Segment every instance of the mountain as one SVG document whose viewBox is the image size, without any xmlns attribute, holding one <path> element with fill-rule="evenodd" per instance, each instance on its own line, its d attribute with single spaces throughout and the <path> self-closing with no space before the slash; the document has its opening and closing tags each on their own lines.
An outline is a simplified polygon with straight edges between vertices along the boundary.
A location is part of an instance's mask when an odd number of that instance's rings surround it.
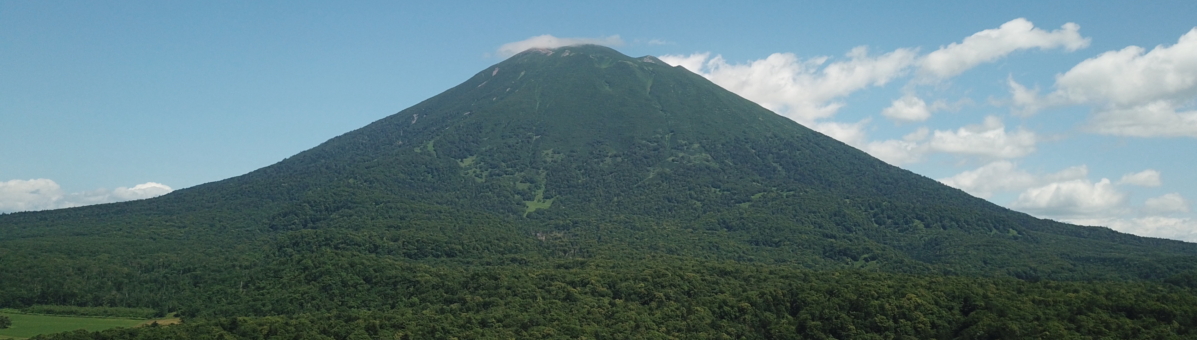
<svg viewBox="0 0 1197 340">
<path fill-rule="evenodd" d="M 254 172 L 147 200 L 0 216 L 0 255 L 7 267 L 0 275 L 0 308 L 42 305 L 137 307 L 179 313 L 196 321 L 172 330 L 236 332 L 245 327 L 305 328 L 269 316 L 324 320 L 377 337 L 381 334 L 489 337 L 595 336 L 623 330 L 644 336 L 719 336 L 773 337 L 791 334 L 840 338 L 879 334 L 953 338 L 972 331 L 1021 336 L 1037 328 L 1007 329 L 1011 322 L 1042 322 L 1078 315 L 1101 316 L 1140 328 L 1062 327 L 1062 333 L 1113 336 L 1139 330 L 1170 329 L 1171 335 L 1194 331 L 1195 307 L 1179 307 L 1177 301 L 1197 301 L 1197 244 L 1124 235 L 1105 228 L 1072 226 L 1014 212 L 884 162 L 769 111 L 694 74 L 651 57 L 631 58 L 606 47 L 587 45 L 522 52 L 421 103 Z M 1055 307 L 1016 315 L 1012 310 L 1045 304 Z M 1115 290 L 1127 293 L 1129 301 L 1109 299 Z M 916 313 L 940 317 L 914 323 Z M 343 339 L 357 333 L 320 333 Z M 1077 293 L 1107 300 L 1076 300 Z M 457 327 L 438 333 L 436 323 Z M 374 321 L 374 330 L 354 323 Z"/>
</svg>

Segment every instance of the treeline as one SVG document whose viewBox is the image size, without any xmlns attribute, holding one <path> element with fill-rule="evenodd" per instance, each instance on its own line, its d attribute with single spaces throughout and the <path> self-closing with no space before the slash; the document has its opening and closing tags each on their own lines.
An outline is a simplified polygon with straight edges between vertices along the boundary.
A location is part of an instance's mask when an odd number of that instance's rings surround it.
<svg viewBox="0 0 1197 340">
<path fill-rule="evenodd" d="M 36 305 L 19 309 L 20 312 L 28 314 L 57 315 L 125 318 L 148 319 L 165 316 L 164 312 L 148 308 L 108 307 L 107 306 L 93 307 L 65 306 L 57 305 Z"/>
<path fill-rule="evenodd" d="M 181 325 L 46 335 L 35 339 L 206 339 L 210 338 L 281 339 L 563 338 L 699 338 L 824 339 L 1051 339 L 1072 338 L 1183 339 L 1197 337 L 1197 295 L 1190 287 L 1144 282 L 1106 282 L 1090 283 L 923 276 L 853 271 L 813 271 L 733 263 L 698 263 L 677 259 L 631 264 L 592 260 L 554 261 L 543 266 L 514 266 L 465 269 L 397 264 L 364 267 L 360 260 L 334 253 L 321 254 L 318 268 L 285 275 L 303 289 L 281 286 L 246 294 L 230 292 L 242 310 L 223 310 L 224 316 L 192 316 Z M 294 312 L 273 316 L 232 316 L 257 314 L 262 303 L 299 306 Z M 297 267 L 315 261 L 315 257 L 298 260 Z M 332 297 L 356 297 L 357 302 Z"/>
</svg>

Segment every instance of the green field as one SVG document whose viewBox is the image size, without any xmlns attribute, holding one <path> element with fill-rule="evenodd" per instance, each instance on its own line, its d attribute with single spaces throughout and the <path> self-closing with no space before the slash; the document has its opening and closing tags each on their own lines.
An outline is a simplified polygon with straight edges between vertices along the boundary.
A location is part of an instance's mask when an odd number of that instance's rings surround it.
<svg viewBox="0 0 1197 340">
<path fill-rule="evenodd" d="M 0 314 L 7 316 L 12 320 L 12 326 L 6 329 L 0 329 L 0 339 L 21 339 L 31 337 L 39 334 L 56 333 L 83 329 L 94 331 L 122 327 L 132 327 L 142 324 L 147 320 L 116 318 L 78 317 L 21 314 L 5 311 Z"/>
</svg>

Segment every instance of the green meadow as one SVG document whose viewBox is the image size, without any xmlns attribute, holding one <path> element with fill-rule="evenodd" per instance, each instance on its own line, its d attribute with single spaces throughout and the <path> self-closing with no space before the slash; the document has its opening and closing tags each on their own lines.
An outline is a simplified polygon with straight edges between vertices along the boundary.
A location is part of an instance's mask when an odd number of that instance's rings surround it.
<svg viewBox="0 0 1197 340">
<path fill-rule="evenodd" d="M 13 323 L 8 329 L 0 329 L 0 339 L 22 339 L 41 334 L 56 333 L 84 329 L 90 331 L 95 331 L 121 327 L 134 327 L 147 321 L 143 320 L 120 318 L 109 318 L 39 315 L 15 313 L 10 311 L 3 311 L 0 315 L 8 316 Z"/>
</svg>

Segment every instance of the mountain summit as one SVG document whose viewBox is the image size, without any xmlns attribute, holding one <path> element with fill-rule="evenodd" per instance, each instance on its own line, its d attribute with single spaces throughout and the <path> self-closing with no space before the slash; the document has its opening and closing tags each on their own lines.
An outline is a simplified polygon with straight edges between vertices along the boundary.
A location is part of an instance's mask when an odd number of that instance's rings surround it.
<svg viewBox="0 0 1197 340">
<path fill-rule="evenodd" d="M 442 289 L 466 284 L 497 299 L 526 298 L 530 293 L 506 278 L 563 275 L 606 273 L 566 284 L 574 289 L 553 299 L 623 299 L 649 305 L 675 298 L 644 291 L 614 298 L 609 288 L 579 288 L 605 279 L 619 281 L 657 270 L 703 280 L 713 285 L 738 285 L 734 272 L 760 267 L 763 283 L 796 270 L 833 270 L 1026 280 L 1160 280 L 1188 276 L 1197 266 L 1197 245 L 1121 234 L 1105 228 L 1072 226 L 1014 212 L 881 161 L 748 101 L 681 67 L 670 66 L 651 56 L 632 58 L 606 47 L 588 45 L 526 51 L 481 71 L 463 83 L 411 107 L 250 174 L 184 189 L 150 200 L 0 216 L 0 253 L 7 266 L 0 274 L 0 307 L 41 304 L 148 307 L 193 316 L 270 315 L 348 310 L 413 310 L 430 307 L 419 299 L 443 299 L 444 306 L 479 302 Z M 681 295 L 709 296 L 701 289 Z M 645 271 L 625 274 L 623 265 Z"/>
</svg>

